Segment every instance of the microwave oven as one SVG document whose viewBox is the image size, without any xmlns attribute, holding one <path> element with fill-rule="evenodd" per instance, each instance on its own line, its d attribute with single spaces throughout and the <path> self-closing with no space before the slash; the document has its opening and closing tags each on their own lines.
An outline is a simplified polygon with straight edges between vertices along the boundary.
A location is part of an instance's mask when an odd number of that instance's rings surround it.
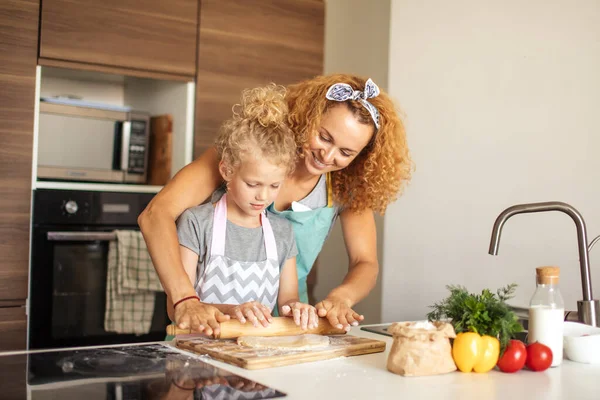
<svg viewBox="0 0 600 400">
<path fill-rule="evenodd" d="M 41 98 L 39 110 L 37 179 L 66 180 L 91 182 L 146 183 L 148 158 L 150 116 L 146 113 L 131 111 L 129 108 L 91 103 L 69 99 Z"/>
</svg>

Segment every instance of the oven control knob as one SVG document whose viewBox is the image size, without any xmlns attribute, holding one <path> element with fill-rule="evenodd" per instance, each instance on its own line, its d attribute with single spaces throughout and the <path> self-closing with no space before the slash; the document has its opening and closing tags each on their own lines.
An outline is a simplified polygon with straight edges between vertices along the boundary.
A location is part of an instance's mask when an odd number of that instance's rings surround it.
<svg viewBox="0 0 600 400">
<path fill-rule="evenodd" d="M 64 209 L 67 213 L 72 215 L 78 212 L 78 205 L 75 201 L 71 200 L 68 200 L 64 205 Z"/>
</svg>

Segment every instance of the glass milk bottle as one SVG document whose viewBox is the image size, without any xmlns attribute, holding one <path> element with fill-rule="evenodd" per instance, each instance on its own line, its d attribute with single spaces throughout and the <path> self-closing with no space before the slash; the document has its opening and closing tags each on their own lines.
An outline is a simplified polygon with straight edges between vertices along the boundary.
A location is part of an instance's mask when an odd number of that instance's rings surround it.
<svg viewBox="0 0 600 400">
<path fill-rule="evenodd" d="M 528 344 L 539 342 L 549 347 L 552 351 L 553 356 L 552 367 L 558 366 L 562 363 L 563 355 L 563 335 L 564 313 L 564 302 L 558 287 L 560 267 L 540 267 L 536 269 L 536 289 L 530 301 L 529 316 L 529 323 Z"/>
</svg>

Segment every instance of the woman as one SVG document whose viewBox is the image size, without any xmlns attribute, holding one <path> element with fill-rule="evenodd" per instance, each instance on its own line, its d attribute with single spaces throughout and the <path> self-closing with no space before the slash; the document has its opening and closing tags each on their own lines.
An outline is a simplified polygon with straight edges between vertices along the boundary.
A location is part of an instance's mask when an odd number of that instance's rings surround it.
<svg viewBox="0 0 600 400">
<path fill-rule="evenodd" d="M 364 318 L 351 308 L 366 296 L 375 285 L 379 269 L 376 252 L 376 233 L 373 211 L 383 213 L 390 202 L 394 201 L 411 175 L 412 163 L 407 146 L 403 124 L 390 98 L 371 81 L 350 75 L 339 74 L 318 77 L 288 87 L 289 123 L 295 135 L 299 156 L 295 170 L 285 181 L 269 210 L 282 215 L 292 222 L 298 250 L 297 265 L 301 302 L 307 302 L 306 278 L 336 219 L 339 215 L 349 260 L 349 271 L 341 284 L 330 292 L 327 297 L 316 305 L 319 317 L 327 317 L 331 325 L 348 330 Z M 175 222 L 183 211 L 206 200 L 222 183 L 216 150 L 211 148 L 179 172 L 151 202 L 138 219 L 139 224 L 160 279 L 169 299 L 173 303 L 196 294 L 181 262 Z M 174 322 L 181 328 L 211 334 L 219 331 L 219 323 L 225 319 L 217 308 L 194 301 L 184 301 L 175 309 Z"/>
</svg>

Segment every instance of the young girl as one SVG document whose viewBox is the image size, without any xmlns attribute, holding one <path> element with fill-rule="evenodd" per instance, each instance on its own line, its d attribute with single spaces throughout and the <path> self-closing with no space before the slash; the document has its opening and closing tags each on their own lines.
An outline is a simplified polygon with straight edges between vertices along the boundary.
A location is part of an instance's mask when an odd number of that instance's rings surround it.
<svg viewBox="0 0 600 400">
<path fill-rule="evenodd" d="M 266 211 L 277 195 L 286 176 L 293 170 L 296 160 L 296 143 L 286 122 L 288 113 L 284 87 L 271 86 L 244 91 L 241 104 L 235 107 L 233 117 L 224 124 L 218 137 L 219 171 L 226 184 L 226 193 L 215 191 L 212 202 L 186 210 L 177 221 L 177 229 L 183 265 L 199 297 L 190 296 L 175 303 L 174 308 L 185 301 L 198 301 L 210 304 L 224 314 L 220 319 L 235 318 L 244 323 L 248 320 L 255 326 L 268 326 L 274 306 L 279 305 L 279 314 L 294 317 L 296 324 L 306 328 L 316 327 L 317 321 L 316 311 L 313 307 L 299 302 L 296 263 L 297 250 L 291 223 Z"/>
</svg>

